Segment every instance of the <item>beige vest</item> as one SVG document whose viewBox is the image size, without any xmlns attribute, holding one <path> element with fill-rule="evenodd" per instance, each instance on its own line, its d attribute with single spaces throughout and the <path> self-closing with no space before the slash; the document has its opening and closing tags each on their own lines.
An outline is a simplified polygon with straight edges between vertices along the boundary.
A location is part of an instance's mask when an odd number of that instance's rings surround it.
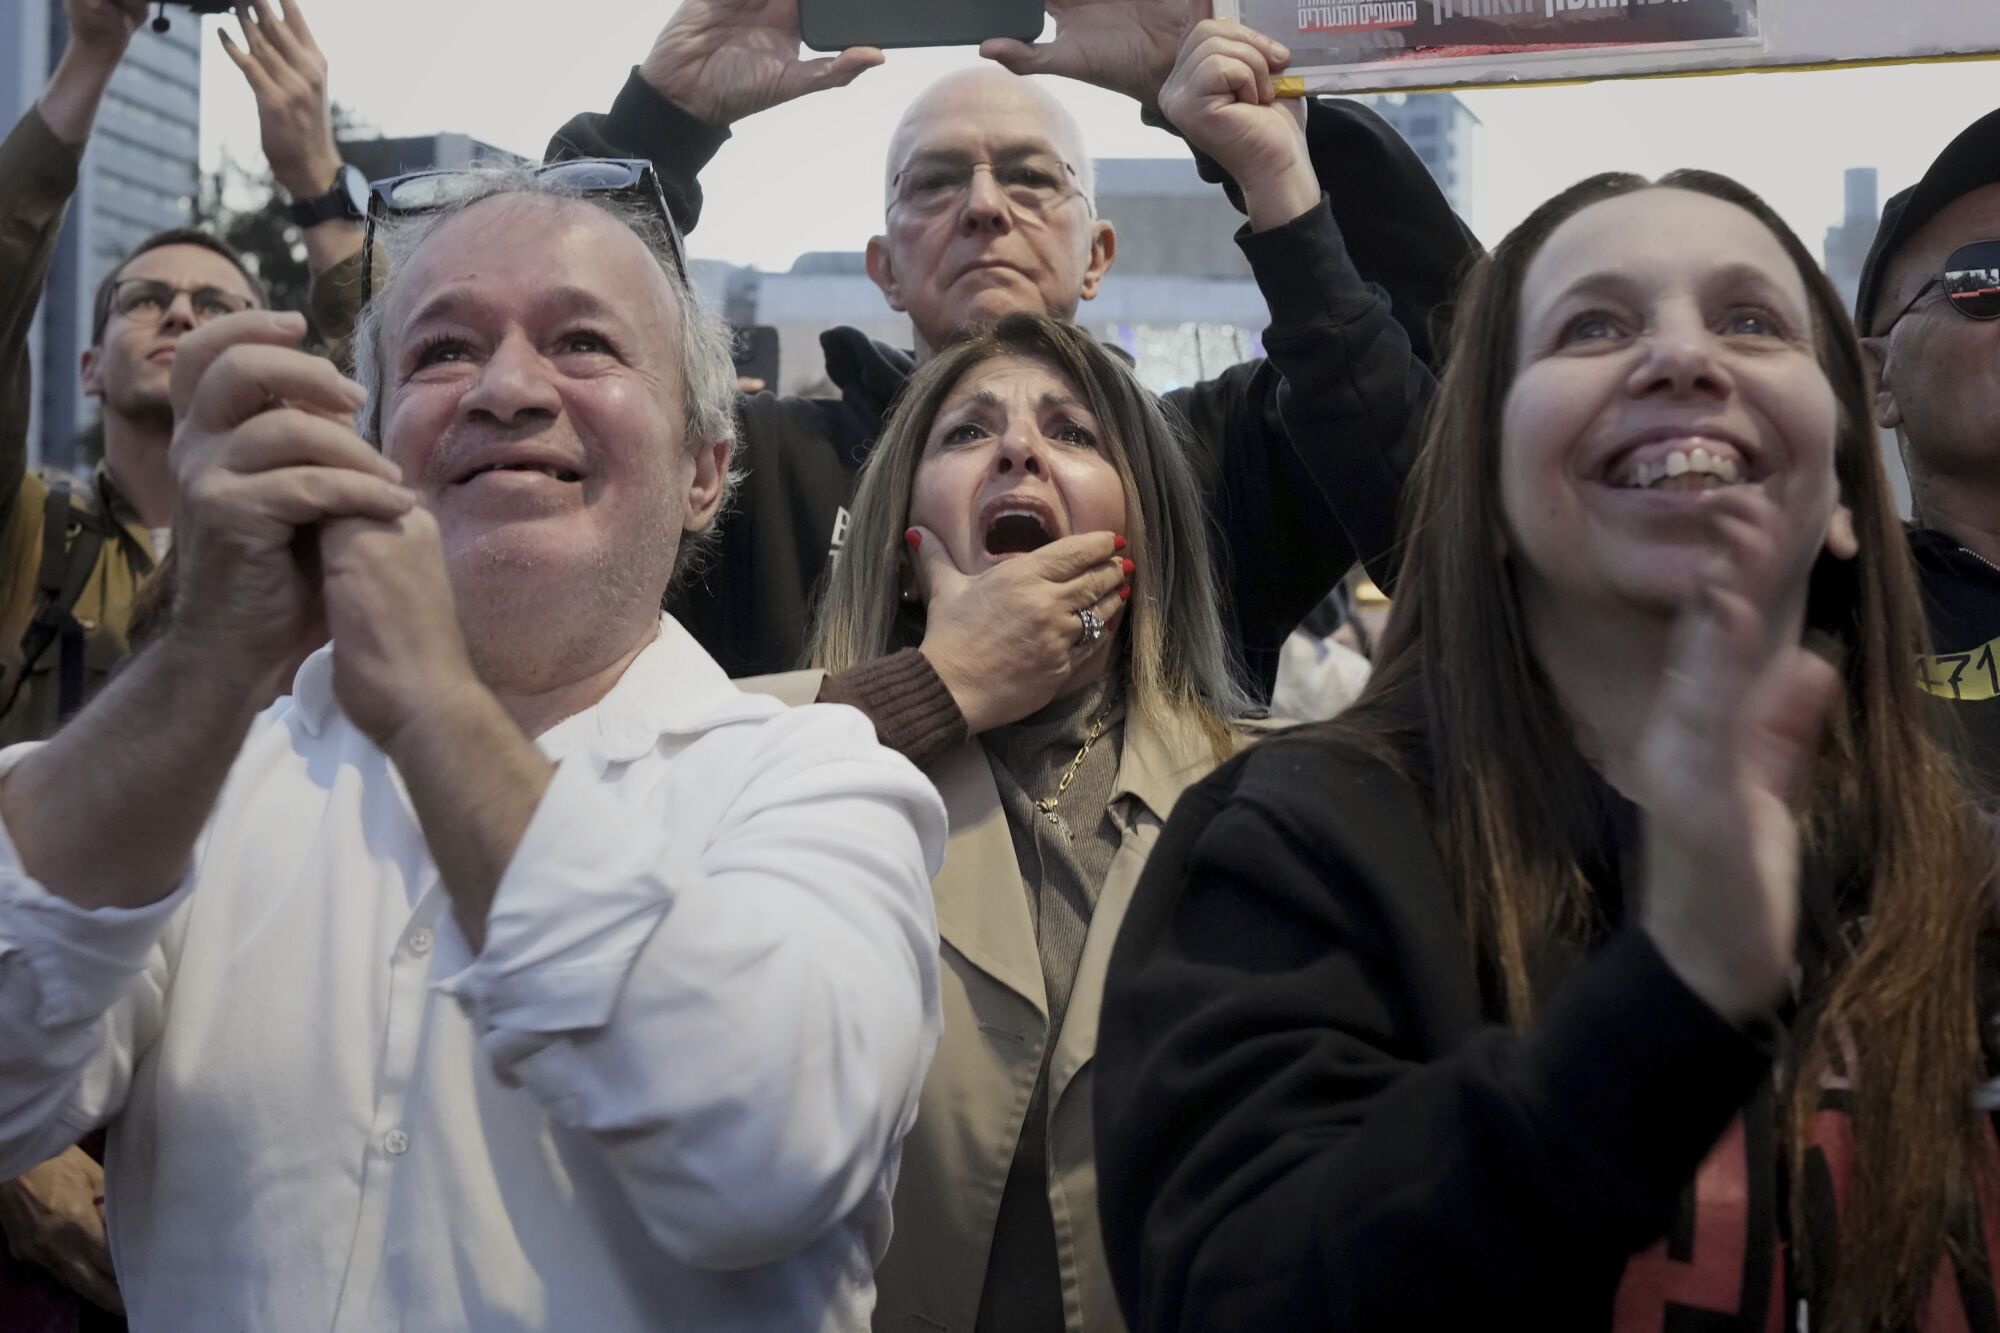
<svg viewBox="0 0 2000 1333">
<path fill-rule="evenodd" d="M 1025 886 L 986 754 L 976 740 L 939 759 L 928 772 L 943 798 L 951 825 L 945 860 L 932 884 L 942 943 L 943 1037 L 921 1094 L 919 1117 L 904 1150 L 894 1201 L 894 1237 L 878 1272 L 877 1333 L 970 1333 L 974 1326 L 1000 1201 L 1046 1043 L 1050 1040 L 1047 1004 Z M 1215 767 L 1213 750 L 1200 734 L 1170 735 L 1134 714 L 1128 721 L 1110 809 L 1122 838 L 1094 908 L 1071 1000 L 1051 1060 L 1047 1108 L 1048 1177 L 1069 1333 L 1119 1333 L 1123 1328 L 1100 1235 L 1092 1127 L 1092 1062 L 1110 953 L 1144 864 L 1181 792 Z M 817 698 L 822 672 L 797 672 L 740 681 L 739 686 L 800 705 Z"/>
<path fill-rule="evenodd" d="M 134 598 L 145 575 L 133 559 L 135 550 L 152 559 L 152 538 L 134 514 L 116 515 L 129 541 L 121 543 L 115 534 L 107 534 L 89 579 L 71 611 L 84 629 L 85 699 L 95 695 L 127 652 L 126 633 Z M 25 666 L 20 644 L 37 610 L 37 580 L 41 572 L 48 483 L 30 472 L 12 500 L 12 512 L 0 525 L 0 703 L 11 693 Z M 38 659 L 12 709 L 0 721 L 0 746 L 47 738 L 56 732 L 59 694 L 57 684 L 62 645 L 53 643 Z M 108 492 L 102 484 L 89 488 L 79 486 L 72 502 L 80 509 L 103 505 Z"/>
</svg>

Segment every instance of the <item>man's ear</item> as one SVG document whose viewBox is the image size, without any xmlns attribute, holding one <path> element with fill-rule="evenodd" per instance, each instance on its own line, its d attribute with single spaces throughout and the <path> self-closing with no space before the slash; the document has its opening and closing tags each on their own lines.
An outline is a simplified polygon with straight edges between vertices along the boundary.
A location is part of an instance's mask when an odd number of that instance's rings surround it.
<svg viewBox="0 0 2000 1333">
<path fill-rule="evenodd" d="M 1090 260 L 1083 276 L 1081 298 L 1085 300 L 1094 299 L 1101 287 L 1102 281 L 1113 265 L 1117 246 L 1115 228 L 1109 220 L 1099 219 L 1092 224 Z"/>
<path fill-rule="evenodd" d="M 1859 343 L 1868 375 L 1871 391 L 1871 401 L 1875 422 L 1880 428 L 1893 430 L 1899 427 L 1902 419 L 1891 382 L 1889 338 L 1885 337 L 1864 337 Z"/>
<path fill-rule="evenodd" d="M 867 245 L 865 255 L 866 269 L 869 277 L 882 292 L 888 305 L 896 313 L 907 313 L 907 303 L 903 300 L 886 236 L 871 237 Z"/>
<path fill-rule="evenodd" d="M 697 448 L 692 455 L 694 466 L 689 482 L 683 527 L 688 532 L 704 531 L 714 521 L 725 491 L 732 444 L 725 440 Z"/>
<path fill-rule="evenodd" d="M 80 385 L 87 396 L 102 399 L 103 393 L 101 358 L 99 348 L 93 347 L 84 350 L 81 356 L 80 369 Z"/>
<path fill-rule="evenodd" d="M 1841 560 L 1852 560 L 1858 553 L 1858 539 L 1851 510 L 1845 503 L 1839 503 L 1829 518 L 1823 546 L 1828 553 Z"/>
</svg>

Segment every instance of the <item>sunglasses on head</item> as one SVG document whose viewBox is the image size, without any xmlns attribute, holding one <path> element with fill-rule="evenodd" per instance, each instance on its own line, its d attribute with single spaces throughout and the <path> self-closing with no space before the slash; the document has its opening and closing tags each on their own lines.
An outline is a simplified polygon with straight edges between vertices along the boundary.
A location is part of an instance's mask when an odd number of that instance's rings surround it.
<svg viewBox="0 0 2000 1333">
<path fill-rule="evenodd" d="M 2000 238 L 1971 242 L 1951 252 L 1940 271 L 1929 279 L 1878 335 L 1886 337 L 1896 324 L 1934 289 L 1941 289 L 1952 309 L 1966 318 L 1982 321 L 2000 318 Z"/>
<path fill-rule="evenodd" d="M 688 275 L 684 241 L 652 162 L 641 159 L 579 158 L 547 163 L 530 169 L 531 176 L 580 196 L 627 197 L 655 207 L 669 234 L 673 265 L 684 281 Z M 488 178 L 481 171 L 433 170 L 407 174 L 372 182 L 363 257 L 363 307 L 373 296 L 373 241 L 378 222 L 387 218 L 416 216 L 443 211 L 479 194 Z"/>
</svg>

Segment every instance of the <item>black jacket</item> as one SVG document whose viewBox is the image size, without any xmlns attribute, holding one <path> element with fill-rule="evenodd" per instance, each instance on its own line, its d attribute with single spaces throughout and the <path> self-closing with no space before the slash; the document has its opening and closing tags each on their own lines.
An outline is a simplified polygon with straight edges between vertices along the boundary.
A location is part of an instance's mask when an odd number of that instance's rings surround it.
<svg viewBox="0 0 2000 1333">
<path fill-rule="evenodd" d="M 1229 629 L 1253 677 L 1268 690 L 1283 639 L 1360 555 L 1380 582 L 1391 579 L 1397 500 L 1414 451 L 1417 421 L 1433 390 L 1431 333 L 1456 278 L 1477 248 L 1415 155 L 1377 115 L 1355 103 L 1320 102 L 1312 108 L 1307 129 L 1314 160 L 1332 203 L 1270 233 L 1238 236 L 1273 311 L 1264 360 L 1235 367 L 1216 379 L 1166 396 L 1190 427 L 1224 578 Z M 707 573 L 671 598 L 668 607 L 733 676 L 778 671 L 799 665 L 812 598 L 833 552 L 843 543 L 853 483 L 913 365 L 911 356 L 844 327 L 822 335 L 828 371 L 842 398 L 811 400 L 764 394 L 742 400 L 739 464 L 748 472 Z M 728 137 L 661 98 L 634 74 L 608 114 L 577 117 L 557 134 L 549 155 L 646 156 L 656 162 L 684 231 L 696 223 L 702 199 L 696 173 Z M 1372 274 L 1388 294 L 1365 285 L 1359 272 Z"/>
<path fill-rule="evenodd" d="M 1121 1303 L 1135 1333 L 1175 1330 L 1535 1328 L 1760 1330 L 1781 1290 L 1771 1115 L 1749 1115 L 1737 1169 L 1736 1248 L 1717 1256 L 1689 1182 L 1745 1105 L 1765 1096 L 1772 1046 L 1726 1023 L 1678 980 L 1642 931 L 1616 923 L 1637 840 L 1633 808 L 1604 792 L 1607 849 L 1591 879 L 1611 922 L 1604 941 L 1548 991 L 1543 1016 L 1526 1035 L 1506 1030 L 1482 989 L 1415 790 L 1378 762 L 1309 731 L 1264 742 L 1185 793 L 1149 862 L 1110 963 L 1098 1049 L 1096 1124 L 1101 1216 Z M 1619 1291 L 1634 1255 L 1675 1230 L 1687 1234 L 1654 1253 L 1662 1284 L 1649 1317 L 1612 1318 L 1647 1288 Z M 1695 1255 L 1740 1276 L 1718 1308 L 1695 1299 L 1669 1317 L 1672 1293 L 1702 1290 Z"/>
<path fill-rule="evenodd" d="M 1941 532 L 1913 527 L 1908 533 L 1934 650 L 1918 665 L 1919 686 L 1933 698 L 1942 736 L 1963 758 L 1976 788 L 1989 803 L 2000 803 L 2000 570 Z"/>
</svg>

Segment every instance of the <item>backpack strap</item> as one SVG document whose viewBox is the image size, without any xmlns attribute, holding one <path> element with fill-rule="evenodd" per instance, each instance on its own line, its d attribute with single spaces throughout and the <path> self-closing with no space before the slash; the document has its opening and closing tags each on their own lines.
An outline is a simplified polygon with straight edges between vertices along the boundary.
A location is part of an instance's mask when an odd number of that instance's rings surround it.
<svg viewBox="0 0 2000 1333">
<path fill-rule="evenodd" d="M 82 706 L 84 682 L 84 629 L 72 613 L 96 565 L 105 538 L 98 525 L 73 518 L 74 498 L 67 478 L 52 482 L 45 504 L 42 557 L 37 577 L 36 612 L 21 639 L 22 667 L 0 713 L 3 717 L 15 705 L 32 669 L 51 645 L 60 640 L 63 646 L 58 675 L 58 717 L 65 720 Z"/>
</svg>

